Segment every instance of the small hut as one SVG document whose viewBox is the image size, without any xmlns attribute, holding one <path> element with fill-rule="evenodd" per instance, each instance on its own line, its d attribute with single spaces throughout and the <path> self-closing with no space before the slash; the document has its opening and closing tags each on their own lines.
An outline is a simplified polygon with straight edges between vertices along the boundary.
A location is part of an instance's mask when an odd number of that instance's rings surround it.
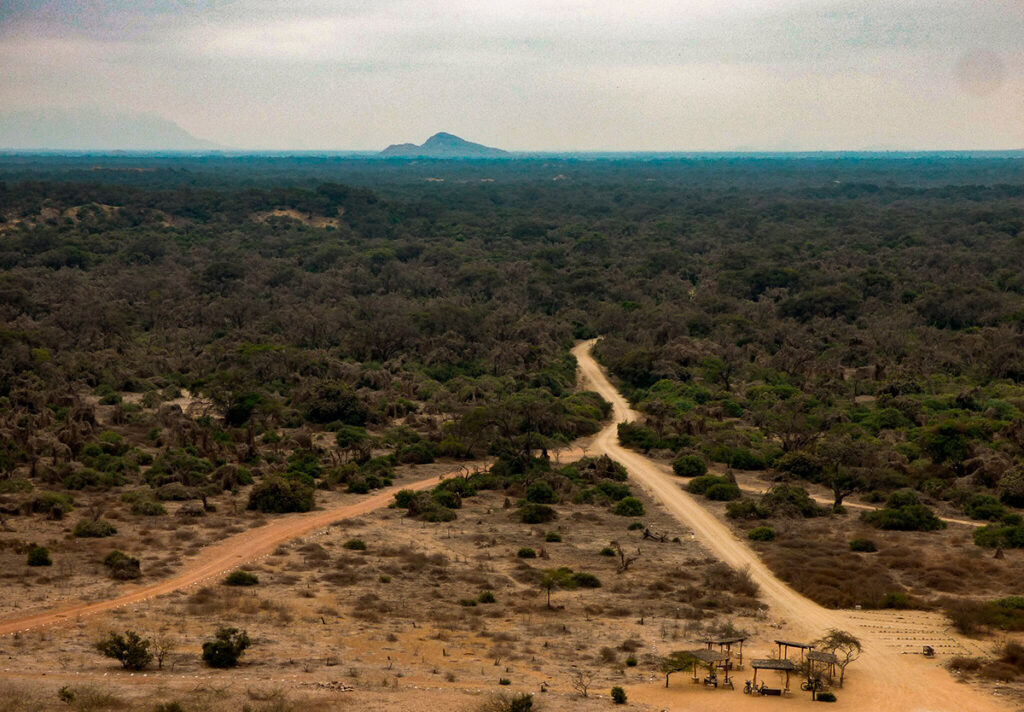
<svg viewBox="0 0 1024 712">
<path fill-rule="evenodd" d="M 731 686 L 732 682 L 729 676 L 731 665 L 727 655 L 723 652 L 706 649 L 686 651 L 686 653 L 694 658 L 692 682 L 697 683 L 701 681 L 697 673 L 698 661 L 708 665 L 709 671 L 711 675 L 716 676 L 716 668 L 722 669 L 724 673 L 723 686 Z"/>
<path fill-rule="evenodd" d="M 783 688 L 779 690 L 771 690 L 775 694 L 789 694 L 790 675 L 798 670 L 797 665 L 788 659 L 755 659 L 750 663 L 754 670 L 753 683 L 756 688 L 758 674 L 759 670 L 771 670 L 785 673 L 785 683 Z"/>
<path fill-rule="evenodd" d="M 814 678 L 818 677 L 822 674 L 827 674 L 828 678 L 833 678 L 836 672 L 837 658 L 834 654 L 830 653 L 811 650 L 807 654 L 807 658 L 809 662 L 808 672 L 809 678 Z"/>
<path fill-rule="evenodd" d="M 804 657 L 804 651 L 808 651 L 813 650 L 814 645 L 790 641 L 780 640 L 774 640 L 779 649 L 779 658 L 782 659 L 788 660 L 789 650 L 790 648 L 797 649 L 800 651 L 800 661 L 802 664 Z"/>
<path fill-rule="evenodd" d="M 706 638 L 702 641 L 706 644 L 708 650 L 712 650 L 716 645 L 720 652 L 724 652 L 727 657 L 732 657 L 732 646 L 738 645 L 738 651 L 736 669 L 742 669 L 743 665 L 743 644 L 747 637 L 734 636 L 725 638 Z"/>
</svg>

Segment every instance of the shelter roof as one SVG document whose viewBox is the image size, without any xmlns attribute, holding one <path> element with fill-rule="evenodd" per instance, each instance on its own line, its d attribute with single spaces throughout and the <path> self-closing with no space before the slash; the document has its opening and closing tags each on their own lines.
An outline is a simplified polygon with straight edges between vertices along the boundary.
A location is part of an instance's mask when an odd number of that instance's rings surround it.
<svg viewBox="0 0 1024 712">
<path fill-rule="evenodd" d="M 757 669 L 761 669 L 785 671 L 797 671 L 797 665 L 791 661 L 786 659 L 756 659 L 751 662 L 751 666 Z"/>
</svg>

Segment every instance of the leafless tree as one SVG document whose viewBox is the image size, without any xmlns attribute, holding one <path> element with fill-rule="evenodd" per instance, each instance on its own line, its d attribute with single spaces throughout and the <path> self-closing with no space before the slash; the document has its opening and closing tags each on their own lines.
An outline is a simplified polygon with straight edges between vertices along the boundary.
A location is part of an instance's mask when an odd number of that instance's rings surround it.
<svg viewBox="0 0 1024 712">
<path fill-rule="evenodd" d="M 164 662 L 168 655 L 176 649 L 178 644 L 177 638 L 167 628 L 162 628 L 157 633 L 152 636 L 152 650 L 158 666 L 158 669 L 162 669 Z"/>
<path fill-rule="evenodd" d="M 639 559 L 641 555 L 641 551 L 638 547 L 635 555 L 629 556 L 626 554 L 620 545 L 616 543 L 617 552 L 619 559 L 619 563 L 617 569 L 618 574 L 628 571 L 629 567 Z"/>
<path fill-rule="evenodd" d="M 594 676 L 592 672 L 584 670 L 576 670 L 571 673 L 570 680 L 571 685 L 577 693 L 584 697 L 588 697 L 588 691 L 593 682 Z"/>
</svg>

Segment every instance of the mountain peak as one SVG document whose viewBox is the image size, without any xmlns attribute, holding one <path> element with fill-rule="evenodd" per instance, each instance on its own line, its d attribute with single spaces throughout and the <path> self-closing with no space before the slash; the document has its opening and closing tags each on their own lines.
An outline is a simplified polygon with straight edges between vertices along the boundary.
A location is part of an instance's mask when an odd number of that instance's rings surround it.
<svg viewBox="0 0 1024 712">
<path fill-rule="evenodd" d="M 173 122 L 159 115 L 114 110 L 45 108 L 33 110 L 11 112 L 0 115 L 0 149 L 14 150 L 169 151 L 199 151 L 222 150 L 222 146 L 195 137 Z"/>
<path fill-rule="evenodd" d="M 395 157 L 459 158 L 488 158 L 509 156 L 507 152 L 502 150 L 467 141 L 453 134 L 446 132 L 438 132 L 427 139 L 423 144 L 419 145 L 408 143 L 390 145 L 381 152 L 380 156 Z"/>
</svg>

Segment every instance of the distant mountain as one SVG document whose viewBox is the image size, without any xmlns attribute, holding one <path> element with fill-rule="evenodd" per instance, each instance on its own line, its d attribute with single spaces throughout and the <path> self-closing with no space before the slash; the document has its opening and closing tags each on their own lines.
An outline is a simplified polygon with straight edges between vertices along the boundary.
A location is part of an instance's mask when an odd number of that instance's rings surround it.
<svg viewBox="0 0 1024 712">
<path fill-rule="evenodd" d="M 380 153 L 381 156 L 390 157 L 464 158 L 481 158 L 504 157 L 511 155 L 506 151 L 467 141 L 449 133 L 441 132 L 432 136 L 421 145 L 417 145 L 409 143 L 390 145 Z"/>
<path fill-rule="evenodd" d="M 212 142 L 195 137 L 173 122 L 156 115 L 81 109 L 44 109 L 0 114 L 0 150 L 105 151 L 211 151 L 225 148 Z"/>
</svg>

